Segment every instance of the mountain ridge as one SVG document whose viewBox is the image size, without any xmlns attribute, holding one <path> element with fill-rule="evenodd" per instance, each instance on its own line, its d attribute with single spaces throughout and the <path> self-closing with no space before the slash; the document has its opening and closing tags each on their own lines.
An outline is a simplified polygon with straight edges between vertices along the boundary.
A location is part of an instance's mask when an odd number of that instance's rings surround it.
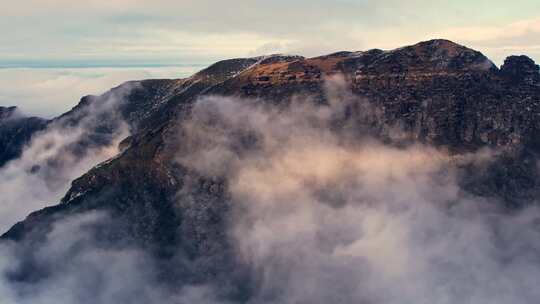
<svg viewBox="0 0 540 304">
<path fill-rule="evenodd" d="M 188 131 L 178 126 L 192 118 L 197 101 L 209 96 L 219 96 L 257 102 L 280 111 L 294 104 L 294 99 L 304 95 L 313 105 L 324 106 L 331 103 L 326 83 L 337 77 L 341 86 L 350 90 L 352 97 L 342 92 L 343 99 L 352 100 L 331 122 L 332 132 L 346 132 L 354 139 L 368 135 L 396 147 L 424 144 L 447 150 L 453 155 L 463 156 L 488 148 L 499 152 L 494 162 L 482 169 L 475 163 L 459 168 L 463 178 L 460 187 L 474 195 L 493 198 L 509 211 L 538 203 L 537 197 L 540 193 L 540 178 L 536 165 L 540 151 L 540 76 L 537 65 L 527 57 L 509 57 L 499 69 L 481 53 L 449 41 L 437 39 L 389 51 L 342 52 L 311 58 L 281 55 L 220 61 L 187 78 L 172 80 L 149 80 L 126 83 L 100 96 L 87 96 L 71 111 L 57 119 L 64 124 L 75 124 L 87 114 L 83 109 L 103 102 L 125 90 L 125 98 L 118 106 L 118 111 L 129 127 L 131 135 L 123 141 L 120 154 L 94 167 L 73 182 L 59 204 L 34 212 L 2 235 L 2 239 L 24 244 L 38 243 L 60 219 L 87 211 L 106 210 L 116 222 L 103 227 L 110 235 L 111 244 L 122 241 L 149 251 L 163 262 L 163 275 L 168 281 L 198 284 L 214 280 L 233 287 L 226 297 L 245 299 L 257 288 L 257 280 L 239 266 L 234 247 L 226 233 L 232 208 L 228 179 L 218 175 L 206 175 L 177 161 L 179 151 L 184 151 Z M 108 135 L 118 127 L 105 111 L 96 128 L 99 132 L 89 145 L 109 143 Z M 35 264 L 29 252 L 21 250 L 21 266 L 15 277 L 20 281 L 28 280 L 25 265 L 39 273 L 45 266 Z M 251 147 L 252 142 L 238 134 L 239 148 Z M 185 258 L 192 265 L 178 264 L 179 257 Z M 400 130 L 398 138 L 394 133 L 396 129 Z"/>
<path fill-rule="evenodd" d="M 523 65 L 529 68 L 526 73 L 530 75 L 535 66 L 534 62 L 521 56 L 516 59 L 510 57 L 500 70 L 496 67 L 484 56 L 478 52 L 459 45 L 447 40 L 436 39 L 389 51 L 373 50 L 362 52 L 342 52 L 311 58 L 306 58 L 295 56 L 272 56 L 234 59 L 221 61 L 216 63 L 188 78 L 173 80 L 147 80 L 136 82 L 128 82 L 119 86 L 110 92 L 130 84 L 142 84 L 152 90 L 147 96 L 151 95 L 157 91 L 165 84 L 165 91 L 172 89 L 174 93 L 165 93 L 171 99 L 163 104 L 163 110 L 158 110 L 147 116 L 149 120 L 159 121 L 158 116 L 165 116 L 163 123 L 158 123 L 156 128 L 138 133 L 141 141 L 158 130 L 165 130 L 170 127 L 166 125 L 173 111 L 168 111 L 172 108 L 178 107 L 178 103 L 191 100 L 201 92 L 209 94 L 230 94 L 231 86 L 240 96 L 250 97 L 265 94 L 265 88 L 275 89 L 267 79 L 261 80 L 259 74 L 263 72 L 267 72 L 269 78 L 279 75 L 277 84 L 287 87 L 291 85 L 310 83 L 314 80 L 322 82 L 322 71 L 329 74 L 347 71 L 351 64 L 346 59 L 352 60 L 357 69 L 353 80 L 360 84 L 377 85 L 381 80 L 373 76 L 368 80 L 364 74 L 380 73 L 369 67 L 370 62 L 377 64 L 394 61 L 396 56 L 400 57 L 415 58 L 417 52 L 424 54 L 431 50 L 444 54 L 450 52 L 450 58 L 462 58 L 472 66 L 453 64 L 447 59 L 444 64 L 448 64 L 451 68 L 461 68 L 468 73 L 490 74 L 489 76 L 505 81 L 506 76 L 515 85 L 516 70 Z M 78 106 L 56 119 L 68 116 L 100 97 L 92 96 L 87 96 L 82 98 Z M 540 87 L 537 77 L 533 75 L 529 80 L 520 80 L 517 85 L 532 88 Z M 286 69 L 285 74 L 300 71 L 301 77 L 281 76 L 281 69 Z M 393 72 L 389 75 L 383 75 L 388 85 L 395 85 Z M 307 85 L 307 91 L 300 93 L 320 94 L 319 88 L 314 88 Z M 515 65 L 512 73 L 503 72 L 506 64 Z M 313 64 L 321 70 L 310 73 Z M 329 60 L 331 64 L 320 65 L 321 60 Z M 245 81 L 242 87 L 237 88 L 239 79 Z M 487 140 L 477 146 L 496 143 Z M 62 201 L 68 201 L 71 196 L 68 192 Z M 270 94 L 266 98 L 281 98 L 280 94 L 274 96 Z M 215 78 L 206 76 L 213 73 L 220 75 Z M 124 116 L 128 117 L 134 110 L 129 110 Z M 353 82 L 353 91 L 359 90 L 363 94 L 362 89 L 356 89 Z M 336 62 L 332 58 L 346 58 Z M 486 60 L 490 63 L 487 67 L 483 65 Z M 539 113 L 539 110 L 532 110 L 533 113 Z M 386 67 L 392 71 L 395 67 Z M 422 81 L 417 78 L 412 78 L 416 81 Z M 302 60 L 308 62 L 299 64 Z M 268 68 L 277 70 L 267 71 Z M 463 51 L 468 55 L 461 55 Z M 435 76 L 431 73 L 427 77 Z M 382 59 L 377 58 L 383 54 Z M 76 180 L 73 185 L 78 185 Z M 435 70 L 438 65 L 434 64 Z M 401 53 L 405 52 L 406 56 Z"/>
</svg>

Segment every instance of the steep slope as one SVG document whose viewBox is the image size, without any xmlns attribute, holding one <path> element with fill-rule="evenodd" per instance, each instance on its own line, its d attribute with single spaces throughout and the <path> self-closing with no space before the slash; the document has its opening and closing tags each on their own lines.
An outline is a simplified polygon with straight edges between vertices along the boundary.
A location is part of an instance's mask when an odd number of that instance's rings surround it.
<svg viewBox="0 0 540 304">
<path fill-rule="evenodd" d="M 540 84 L 538 66 L 526 57 L 509 57 L 499 70 L 481 53 L 445 40 L 433 40 L 390 51 L 342 52 L 314 58 L 276 56 L 231 60 L 219 62 L 187 79 L 177 80 L 153 80 L 136 83 L 119 111 L 130 127 L 131 136 L 123 142 L 124 150 L 120 155 L 95 167 L 72 183 L 72 187 L 58 205 L 34 212 L 3 235 L 3 239 L 16 241 L 20 246 L 18 268 L 13 271 L 12 280 L 19 282 L 46 278 L 49 269 L 33 256 L 33 250 L 53 228 L 55 223 L 71 215 L 98 210 L 108 212 L 114 220 L 99 227 L 104 248 L 111 248 L 121 243 L 130 248 L 142 248 L 158 258 L 162 279 L 176 287 L 214 282 L 223 298 L 246 301 L 256 292 L 261 279 L 252 273 L 249 268 L 238 261 L 235 245 L 228 234 L 233 211 L 229 180 L 222 174 L 207 174 L 178 161 L 178 156 L 189 147 L 190 136 L 182 124 L 193 118 L 193 107 L 202 96 L 231 96 L 235 98 L 254 100 L 278 111 L 294 104 L 295 99 L 305 95 L 315 105 L 324 106 L 332 103 L 332 89 L 328 89 L 325 81 L 333 76 L 344 78 L 339 82 L 351 95 L 338 91 L 339 100 L 348 100 L 336 116 L 329 119 L 330 132 L 345 133 L 354 141 L 369 136 L 395 147 L 405 147 L 420 143 L 448 150 L 451 156 L 460 157 L 488 148 L 496 151 L 496 159 L 486 167 L 473 162 L 460 168 L 460 188 L 475 195 L 492 198 L 510 210 L 537 203 L 540 192 L 540 181 L 536 165 L 540 151 Z M 78 112 L 88 104 L 103 102 L 112 92 L 99 97 L 85 97 L 77 107 L 59 119 L 76 123 Z M 239 151 L 257 149 L 257 140 L 252 139 L 250 134 L 237 134 L 233 141 Z M 100 124 L 99 129 L 109 130 L 117 127 Z M 100 121 L 111 122 L 109 118 Z"/>
</svg>

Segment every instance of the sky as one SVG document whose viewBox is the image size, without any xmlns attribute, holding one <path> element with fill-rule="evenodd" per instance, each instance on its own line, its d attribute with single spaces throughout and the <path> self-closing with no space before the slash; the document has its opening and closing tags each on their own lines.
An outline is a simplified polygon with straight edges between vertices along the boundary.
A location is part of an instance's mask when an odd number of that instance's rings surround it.
<svg viewBox="0 0 540 304">
<path fill-rule="evenodd" d="M 56 96 L 64 95 L 49 112 L 27 105 L 34 103 L 23 97 L 37 90 L 31 86 L 34 82 L 34 69 L 41 68 L 36 74 L 39 82 L 48 73 L 52 79 L 57 79 L 64 68 L 74 77 L 80 74 L 81 88 L 88 81 L 95 83 L 88 75 L 103 74 L 103 68 L 112 71 L 106 78 L 114 78 L 116 82 L 145 76 L 162 77 L 180 77 L 220 59 L 276 53 L 284 53 L 314 56 L 342 50 L 390 49 L 434 38 L 446 38 L 481 51 L 499 66 L 509 54 L 526 54 L 540 62 L 540 6 L 536 0 L 447 1 L 399 0 L 374 1 L 362 0 L 261 1 L 107 0 L 72 1 L 68 0 L 27 0 L 11 1 L 3 0 L 0 16 L 0 62 L 1 74 L 11 74 L 12 68 L 19 68 L 16 73 L 29 80 L 29 93 L 14 94 L 8 90 L 13 81 L 0 74 L 0 104 L 26 105 L 26 109 L 31 113 L 52 115 L 65 108 L 69 98 L 71 106 L 78 100 L 73 93 L 66 95 L 64 91 L 75 91 L 60 87 Z M 99 92 L 119 83 L 111 83 L 90 89 Z M 178 67 L 178 73 L 171 73 L 171 67 Z M 85 72 L 72 72 L 79 68 L 85 68 Z M 43 97 L 41 90 L 34 98 Z"/>
<path fill-rule="evenodd" d="M 51 118 L 64 112 L 76 105 L 82 96 L 91 94 L 98 95 L 128 80 L 138 80 L 156 78 L 178 78 L 187 77 L 204 66 L 193 65 L 192 66 L 150 67 L 96 67 L 84 68 L 80 67 L 30 68 L 0 68 L 0 106 L 9 106 L 16 105 L 24 114 L 29 115 Z"/>
</svg>

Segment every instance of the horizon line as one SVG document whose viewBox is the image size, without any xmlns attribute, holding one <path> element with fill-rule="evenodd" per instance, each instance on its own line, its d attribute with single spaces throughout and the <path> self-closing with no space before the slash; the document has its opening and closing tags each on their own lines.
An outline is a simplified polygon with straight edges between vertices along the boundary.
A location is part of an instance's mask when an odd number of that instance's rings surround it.
<svg viewBox="0 0 540 304">
<path fill-rule="evenodd" d="M 199 62 L 195 63 L 164 63 L 146 62 L 144 63 L 136 62 L 116 63 L 110 62 L 36 62 L 0 62 L 0 69 L 40 69 L 71 68 L 75 69 L 82 68 L 80 69 L 89 68 L 150 68 L 173 67 L 206 67 L 212 63 L 203 63 Z"/>
</svg>

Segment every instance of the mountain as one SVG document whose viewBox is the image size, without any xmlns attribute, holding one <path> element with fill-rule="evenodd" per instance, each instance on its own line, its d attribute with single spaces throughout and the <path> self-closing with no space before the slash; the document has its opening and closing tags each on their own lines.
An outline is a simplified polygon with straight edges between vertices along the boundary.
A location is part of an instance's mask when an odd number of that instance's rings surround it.
<svg viewBox="0 0 540 304">
<path fill-rule="evenodd" d="M 540 68 L 527 56 L 509 56 L 500 68 L 479 52 L 446 40 L 431 40 L 389 51 L 341 52 L 313 58 L 279 55 L 220 61 L 188 78 L 173 80 L 149 80 L 126 83 L 100 96 L 87 96 L 71 111 L 50 121 L 33 118 L 19 118 L 9 125 L 10 108 L 1 108 L 0 139 L 3 149 L 0 159 L 5 162 L 18 156 L 31 135 L 55 124 L 77 126 L 98 105 L 120 96 L 122 100 L 109 111 L 101 111 L 91 124 L 84 124 L 87 133 L 76 145 L 82 154 L 89 147 L 110 144 L 122 121 L 127 125 L 130 135 L 121 141 L 121 153 L 94 167 L 73 181 L 69 190 L 57 205 L 34 212 L 3 234 L 4 241 L 17 244 L 17 261 L 10 273 L 10 280 L 19 284 L 36 284 L 50 276 L 54 269 L 35 254 L 47 244 L 57 224 L 65 219 L 90 212 L 105 212 L 111 219 L 92 228 L 103 250 L 114 248 L 136 248 L 148 253 L 157 260 L 159 282 L 174 288 L 212 283 L 218 291 L 216 297 L 222 300 L 246 302 L 258 295 L 265 279 L 263 274 L 252 272 L 257 265 L 245 265 L 238 257 L 238 244 L 231 240 L 230 229 L 238 212 L 234 207 L 238 198 L 230 193 L 236 185 L 227 174 L 217 170 L 223 163 L 211 164 L 211 170 L 202 169 L 186 155 L 200 151 L 190 149 L 200 144 L 189 132 L 203 132 L 207 122 L 213 135 L 258 118 L 259 112 L 244 114 L 244 107 L 232 108 L 246 122 L 220 121 L 220 111 L 205 113 L 192 130 L 190 124 L 199 113 L 198 102 L 205 98 L 224 97 L 226 103 L 232 99 L 269 109 L 278 126 L 293 115 L 286 112 L 300 99 L 309 102 L 311 110 L 329 106 L 339 108 L 326 118 L 322 128 L 354 146 L 367 136 L 394 149 L 408 149 L 417 145 L 430 146 L 455 160 L 491 150 L 493 159 L 488 163 L 473 161 L 456 165 L 459 192 L 492 201 L 505 212 L 513 213 L 538 204 L 540 178 L 537 164 L 540 151 Z M 233 129 L 220 139 L 242 160 L 262 148 L 260 129 L 245 131 Z M 269 128 L 274 124 L 265 122 L 263 114 L 260 123 Z M 287 133 L 294 134 L 298 129 L 292 124 Z M 334 99 L 340 100 L 342 106 L 336 106 Z M 230 158 L 224 164 L 234 163 Z"/>
</svg>

